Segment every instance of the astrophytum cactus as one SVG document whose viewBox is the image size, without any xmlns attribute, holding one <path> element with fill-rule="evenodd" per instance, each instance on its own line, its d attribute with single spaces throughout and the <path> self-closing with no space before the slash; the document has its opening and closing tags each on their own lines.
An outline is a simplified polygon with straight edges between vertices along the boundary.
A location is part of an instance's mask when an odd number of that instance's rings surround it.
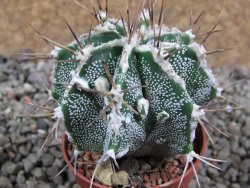
<svg viewBox="0 0 250 188">
<path fill-rule="evenodd" d="M 206 54 L 204 47 L 196 42 L 196 37 L 190 30 L 183 32 L 176 28 L 169 28 L 162 23 L 163 16 L 162 9 L 158 24 L 153 24 L 153 11 L 149 5 L 148 9 L 140 9 L 132 23 L 128 18 L 128 24 L 125 23 L 123 18 L 118 19 L 110 18 L 105 10 L 101 10 L 94 15 L 99 23 L 92 31 L 77 38 L 72 29 L 67 23 L 75 39 L 71 44 L 64 46 L 57 43 L 51 55 L 56 61 L 52 74 L 53 89 L 50 93 L 51 97 L 58 102 L 58 107 L 54 109 L 54 118 L 58 119 L 57 124 L 64 124 L 65 130 L 70 141 L 74 143 L 76 156 L 81 152 L 88 150 L 102 153 L 101 162 L 110 158 L 115 159 L 130 155 L 137 156 L 153 156 L 159 158 L 169 157 L 179 153 L 187 155 L 187 165 L 195 157 L 206 162 L 204 158 L 193 151 L 192 143 L 195 137 L 195 132 L 198 122 L 202 123 L 202 119 L 205 114 L 203 106 L 220 94 L 220 89 L 218 89 L 212 71 L 207 67 Z M 52 42 L 49 38 L 43 37 L 48 42 Z"/>
</svg>

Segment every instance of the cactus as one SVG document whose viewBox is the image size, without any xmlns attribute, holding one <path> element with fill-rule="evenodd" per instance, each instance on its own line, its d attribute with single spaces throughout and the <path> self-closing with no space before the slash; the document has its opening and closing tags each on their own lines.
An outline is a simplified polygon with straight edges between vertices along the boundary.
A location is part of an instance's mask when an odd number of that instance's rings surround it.
<svg viewBox="0 0 250 188">
<path fill-rule="evenodd" d="M 205 57 L 206 53 L 203 47 L 194 41 L 195 36 L 190 31 L 182 32 L 176 28 L 171 29 L 164 25 L 150 25 L 150 13 L 147 9 L 140 14 L 138 27 L 123 24 L 122 21 L 108 18 L 106 12 L 100 11 L 98 18 L 101 24 L 88 34 L 83 35 L 65 48 L 57 48 L 50 53 L 58 61 L 53 70 L 53 89 L 50 95 L 60 104 L 55 110 L 54 117 L 61 119 L 64 123 L 66 132 L 75 145 L 77 153 L 87 150 L 96 151 L 103 153 L 103 159 L 121 157 L 125 155 L 134 155 L 138 156 L 149 155 L 159 157 L 173 156 L 178 153 L 188 154 L 193 150 L 192 143 L 196 126 L 199 118 L 204 115 L 204 111 L 199 108 L 215 97 L 218 93 L 216 83 L 211 71 L 207 66 Z"/>
<path fill-rule="evenodd" d="M 58 107 L 54 109 L 54 117 L 64 124 L 65 130 L 70 141 L 74 143 L 76 156 L 81 152 L 88 150 L 102 153 L 101 162 L 110 158 L 115 159 L 130 155 L 137 156 L 153 156 L 159 158 L 169 157 L 179 153 L 186 154 L 188 159 L 186 166 L 195 157 L 207 162 L 204 158 L 193 151 L 192 143 L 195 136 L 195 130 L 205 113 L 202 107 L 215 97 L 221 94 L 211 70 L 207 67 L 206 52 L 203 46 L 197 43 L 191 30 L 183 32 L 176 28 L 169 28 L 162 23 L 163 10 L 161 12 L 158 25 L 154 25 L 152 7 L 148 6 L 147 9 L 140 9 L 132 24 L 126 24 L 123 18 L 118 19 L 108 18 L 108 12 L 101 9 L 95 15 L 99 24 L 92 31 L 77 38 L 68 23 L 67 23 L 75 39 L 72 43 L 66 46 L 58 44 L 50 54 L 56 61 L 52 74 L 53 87 L 50 93 L 51 97 L 58 102 Z M 49 38 L 43 37 L 47 42 L 52 42 Z"/>
</svg>

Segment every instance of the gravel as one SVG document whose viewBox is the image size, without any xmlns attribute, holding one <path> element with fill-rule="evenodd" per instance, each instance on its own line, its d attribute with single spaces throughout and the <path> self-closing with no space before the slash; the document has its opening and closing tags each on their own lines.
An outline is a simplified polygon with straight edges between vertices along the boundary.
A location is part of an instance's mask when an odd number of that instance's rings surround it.
<svg viewBox="0 0 250 188">
<path fill-rule="evenodd" d="M 0 188 L 16 187 L 39 188 L 50 188 L 55 187 L 66 188 L 71 187 L 76 188 L 80 187 L 74 181 L 74 177 L 67 169 L 56 178 L 53 177 L 65 166 L 60 149 L 60 139 L 56 140 L 51 138 L 49 144 L 39 153 L 41 147 L 49 129 L 54 123 L 44 119 L 18 118 L 14 118 L 13 114 L 28 114 L 34 109 L 23 103 L 22 100 L 31 101 L 36 104 L 42 104 L 47 98 L 46 90 L 49 86 L 49 73 L 52 66 L 52 62 L 46 61 L 41 61 L 36 63 L 26 62 L 18 62 L 8 59 L 4 59 L 0 64 L 0 151 Z M 246 188 L 250 187 L 250 109 L 250 82 L 249 78 L 250 72 L 239 68 L 231 70 L 226 68 L 213 70 L 218 79 L 219 77 L 219 83 L 222 87 L 226 88 L 222 95 L 246 107 L 245 109 L 232 110 L 232 112 L 221 112 L 207 113 L 207 118 L 211 123 L 224 132 L 230 135 L 231 139 L 227 139 L 217 131 L 212 131 L 208 128 L 215 144 L 208 141 L 206 156 L 214 158 L 227 160 L 231 163 L 215 164 L 222 168 L 222 172 L 207 166 L 202 162 L 198 169 L 198 172 L 200 184 L 205 188 L 238 188 L 242 187 Z M 214 109 L 234 107 L 229 101 L 225 101 L 209 107 L 209 109 Z M 194 178 L 189 187 L 196 188 L 197 184 Z M 153 158 L 149 165 L 154 165 Z M 221 101 L 221 99 L 216 99 L 215 101 Z M 61 133 L 59 131 L 59 139 Z"/>
<path fill-rule="evenodd" d="M 49 87 L 49 73 L 53 64 L 52 62 L 44 61 L 34 63 L 26 62 L 18 62 L 6 59 L 0 63 L 0 137 L 0 188 L 16 187 L 17 188 L 50 188 L 59 187 L 64 188 L 73 187 L 77 188 L 78 186 L 74 181 L 71 174 L 65 171 L 56 178 L 54 178 L 59 171 L 64 168 L 65 164 L 62 158 L 62 154 L 60 150 L 60 139 L 55 141 L 51 140 L 40 154 L 39 151 L 41 147 L 49 129 L 54 123 L 46 119 L 14 118 L 14 114 L 29 114 L 34 108 L 22 103 L 23 100 L 32 102 L 36 104 L 42 104 L 48 95 L 45 88 Z"/>
<path fill-rule="evenodd" d="M 210 131 L 215 143 L 208 142 L 208 147 L 206 152 L 206 156 L 213 158 L 226 160 L 230 163 L 219 164 L 215 164 L 223 169 L 221 171 L 211 168 L 202 163 L 201 164 L 198 169 L 200 184 L 205 187 L 224 188 L 222 187 L 235 188 L 242 187 L 246 188 L 250 187 L 250 145 L 250 81 L 249 76 L 250 72 L 246 70 L 238 68 L 231 70 L 224 68 L 213 70 L 216 76 L 219 80 L 219 84 L 226 89 L 222 92 L 222 96 L 226 97 L 244 107 L 244 109 L 233 110 L 230 112 L 223 112 L 207 113 L 207 119 L 218 128 L 229 135 L 231 139 L 228 139 L 221 135 L 216 131 Z M 226 100 L 224 103 L 214 105 L 209 107 L 211 109 L 215 109 L 231 107 L 235 107 L 235 105 Z M 198 187 L 195 179 L 193 179 L 190 187 L 194 188 Z M 220 99 L 214 100 L 219 102 Z"/>
</svg>

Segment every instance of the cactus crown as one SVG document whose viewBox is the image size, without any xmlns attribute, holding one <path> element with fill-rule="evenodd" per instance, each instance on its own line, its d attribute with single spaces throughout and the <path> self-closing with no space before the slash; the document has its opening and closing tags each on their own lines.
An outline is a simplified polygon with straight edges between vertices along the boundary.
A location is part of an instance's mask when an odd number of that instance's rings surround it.
<svg viewBox="0 0 250 188">
<path fill-rule="evenodd" d="M 192 143 L 197 124 L 204 112 L 200 107 L 206 104 L 219 93 L 211 70 L 207 67 L 206 52 L 203 46 L 195 42 L 195 37 L 190 30 L 183 32 L 176 28 L 169 28 L 162 23 L 162 12 L 158 25 L 154 25 L 152 19 L 152 10 L 149 6 L 148 9 L 141 9 L 131 25 L 124 23 L 123 18 L 119 19 L 108 18 L 105 10 L 100 10 L 96 17 L 99 23 L 89 34 L 85 34 L 78 38 L 66 47 L 61 46 L 54 49 L 50 54 L 58 61 L 53 68 L 53 88 L 51 92 L 51 97 L 58 101 L 58 106 L 54 111 L 54 116 L 64 123 L 67 135 L 74 144 L 76 149 L 76 153 L 87 150 L 96 151 L 103 153 L 102 161 L 111 158 L 118 158 L 126 155 L 143 156 L 147 155 L 161 157 L 171 156 L 179 153 L 188 154 L 193 152 Z"/>
</svg>

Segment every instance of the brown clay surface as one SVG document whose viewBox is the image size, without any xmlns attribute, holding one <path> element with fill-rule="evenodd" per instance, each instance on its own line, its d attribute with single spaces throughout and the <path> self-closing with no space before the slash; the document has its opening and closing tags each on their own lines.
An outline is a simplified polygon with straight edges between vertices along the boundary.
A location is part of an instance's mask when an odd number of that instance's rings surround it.
<svg viewBox="0 0 250 188">
<path fill-rule="evenodd" d="M 21 49 L 30 48 L 37 52 L 48 52 L 50 49 L 29 26 L 30 23 L 37 27 L 43 34 L 63 44 L 69 43 L 72 38 L 63 20 L 63 16 L 67 19 L 78 35 L 87 32 L 93 17 L 76 4 L 71 0 L 44 0 L 40 1 L 32 0 L 0 0 L 0 53 L 6 55 L 12 55 Z M 209 0 L 205 1 L 195 0 L 190 1 L 182 0 L 169 0 L 164 3 L 167 10 L 167 16 L 165 21 L 171 28 L 176 26 L 187 29 L 191 10 L 192 10 L 193 20 L 197 17 L 202 9 L 205 9 L 205 14 L 196 26 L 196 31 L 200 26 L 200 33 L 210 30 L 217 20 L 221 9 L 223 9 L 223 13 L 221 17 L 221 21 L 218 28 L 224 28 L 225 31 L 212 35 L 205 44 L 206 49 L 210 51 L 221 48 L 238 47 L 237 49 L 223 53 L 210 55 L 208 59 L 213 66 L 243 66 L 250 68 L 249 58 L 250 36 L 250 26 L 249 22 L 250 12 L 250 0 Z M 110 8 L 113 15 L 117 15 L 118 8 L 125 14 L 125 0 L 110 0 Z M 137 10 L 139 0 L 128 0 L 130 3 L 130 7 L 132 14 Z M 160 0 L 155 7 L 155 15 L 159 15 Z M 78 0 L 87 6 L 90 7 L 90 0 Z"/>
</svg>

